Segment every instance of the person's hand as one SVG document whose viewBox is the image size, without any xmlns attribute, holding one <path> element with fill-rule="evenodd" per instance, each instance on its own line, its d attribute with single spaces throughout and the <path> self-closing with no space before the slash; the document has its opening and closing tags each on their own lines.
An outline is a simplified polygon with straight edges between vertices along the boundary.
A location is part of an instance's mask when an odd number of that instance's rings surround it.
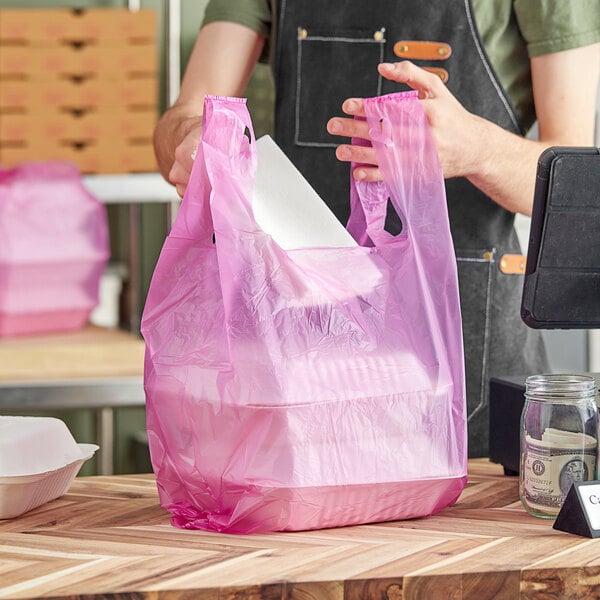
<svg viewBox="0 0 600 600">
<path fill-rule="evenodd" d="M 187 133 L 181 142 L 175 149 L 174 155 L 175 159 L 168 174 L 168 180 L 174 185 L 179 196 L 183 197 L 191 172 L 196 152 L 201 136 L 201 120 L 198 120 L 189 128 Z"/>
<path fill-rule="evenodd" d="M 477 144 L 480 139 L 482 119 L 469 112 L 458 102 L 438 76 L 422 69 L 407 60 L 397 63 L 383 63 L 378 66 L 379 73 L 387 79 L 400 83 L 404 83 L 417 91 L 425 112 L 438 153 L 445 177 L 468 176 L 477 164 Z M 352 172 L 355 179 L 367 181 L 381 180 L 381 174 L 378 167 L 374 149 L 370 146 L 350 145 L 343 144 L 336 149 L 336 156 L 340 161 L 362 163 Z M 327 124 L 327 131 L 334 135 L 370 140 L 366 121 L 351 118 L 333 117 Z M 363 100 L 358 98 L 349 98 L 342 104 L 342 111 L 348 115 L 365 117 Z"/>
<path fill-rule="evenodd" d="M 154 149 L 158 168 L 163 177 L 175 185 L 178 194 L 183 197 L 190 176 L 193 163 L 192 156 L 197 149 L 201 137 L 202 111 L 206 94 L 237 97 L 241 95 L 261 54 L 266 37 L 251 28 L 237 23 L 216 20 L 201 27 L 186 66 L 177 100 L 159 119 L 154 131 Z"/>
</svg>

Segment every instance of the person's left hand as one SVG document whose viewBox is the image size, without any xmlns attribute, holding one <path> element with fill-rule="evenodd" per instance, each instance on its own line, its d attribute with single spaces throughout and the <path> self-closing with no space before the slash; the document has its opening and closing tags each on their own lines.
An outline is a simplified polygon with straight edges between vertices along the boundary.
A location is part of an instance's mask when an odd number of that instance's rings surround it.
<svg viewBox="0 0 600 600">
<path fill-rule="evenodd" d="M 417 91 L 425 112 L 438 153 L 445 178 L 467 176 L 477 168 L 478 145 L 481 139 L 484 120 L 469 112 L 460 104 L 437 75 L 426 71 L 407 61 L 396 63 L 383 63 L 378 66 L 379 73 L 387 79 L 406 84 Z M 352 172 L 356 180 L 373 181 L 381 180 L 381 174 L 378 167 L 374 149 L 369 146 L 350 145 L 342 144 L 336 150 L 336 155 L 339 160 L 347 162 L 363 163 Z M 367 121 L 350 118 L 334 117 L 327 124 L 327 131 L 334 135 L 370 140 Z M 363 100 L 359 98 L 351 98 L 344 101 L 341 109 L 348 115 L 365 117 Z"/>
</svg>

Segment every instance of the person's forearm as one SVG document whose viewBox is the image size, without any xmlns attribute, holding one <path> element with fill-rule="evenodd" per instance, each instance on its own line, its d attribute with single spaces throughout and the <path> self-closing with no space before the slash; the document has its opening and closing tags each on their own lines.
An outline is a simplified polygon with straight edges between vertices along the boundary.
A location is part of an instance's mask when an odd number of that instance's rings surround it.
<svg viewBox="0 0 600 600">
<path fill-rule="evenodd" d="M 520 213 L 529 216 L 532 210 L 537 162 L 541 153 L 548 147 L 555 144 L 549 141 L 542 142 L 523 138 L 507 131 L 488 121 L 479 118 L 479 128 L 477 139 L 481 141 L 471 152 L 473 158 L 471 166 L 465 174 L 468 180 L 496 202 L 511 212 Z"/>
<path fill-rule="evenodd" d="M 594 120 L 600 58 L 600 44 L 588 46 L 534 58 L 531 62 L 533 87 L 539 130 L 538 141 L 518 137 L 488 122 L 480 122 L 478 135 L 474 137 L 476 158 L 474 171 L 466 174 L 469 180 L 497 202 L 509 210 L 531 215 L 537 162 L 541 153 L 550 146 L 590 146 L 594 144 Z"/>
</svg>

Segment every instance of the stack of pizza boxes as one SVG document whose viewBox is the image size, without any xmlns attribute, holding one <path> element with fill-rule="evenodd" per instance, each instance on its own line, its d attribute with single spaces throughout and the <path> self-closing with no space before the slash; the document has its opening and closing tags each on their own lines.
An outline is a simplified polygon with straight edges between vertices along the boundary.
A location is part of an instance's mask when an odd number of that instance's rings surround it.
<svg viewBox="0 0 600 600">
<path fill-rule="evenodd" d="M 76 164 L 82 173 L 122 173 L 156 171 L 152 146 L 152 134 L 157 115 L 158 85 L 157 14 L 152 8 L 133 11 L 116 8 L 92 8 L 83 10 L 64 8 L 0 8 L 0 165 L 5 168 L 27 161 L 68 160 Z"/>
</svg>

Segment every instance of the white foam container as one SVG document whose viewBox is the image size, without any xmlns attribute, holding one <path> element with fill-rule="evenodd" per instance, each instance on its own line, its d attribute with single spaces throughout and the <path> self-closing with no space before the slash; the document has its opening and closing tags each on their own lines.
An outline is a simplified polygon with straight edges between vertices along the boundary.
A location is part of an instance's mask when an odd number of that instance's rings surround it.
<svg viewBox="0 0 600 600">
<path fill-rule="evenodd" d="M 98 445 L 77 443 L 64 422 L 57 418 L 49 417 L 0 416 L 0 519 L 14 518 L 65 494 L 85 461 L 91 458 L 98 449 Z"/>
</svg>

